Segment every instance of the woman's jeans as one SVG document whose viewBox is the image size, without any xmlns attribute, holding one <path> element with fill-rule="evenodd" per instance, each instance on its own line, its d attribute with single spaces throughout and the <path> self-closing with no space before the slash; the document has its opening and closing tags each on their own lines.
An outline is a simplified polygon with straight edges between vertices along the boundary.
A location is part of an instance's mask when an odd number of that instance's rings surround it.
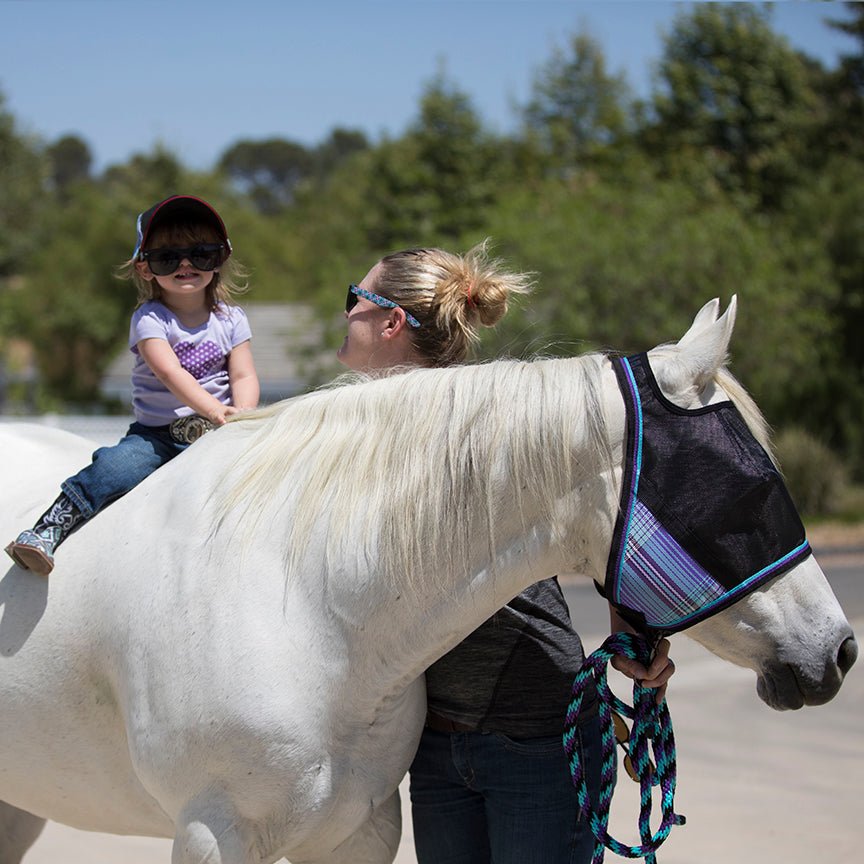
<svg viewBox="0 0 864 864">
<path fill-rule="evenodd" d="M 425 728 L 409 775 L 415 848 L 419 864 L 590 864 L 595 842 L 588 822 L 579 815 L 576 791 L 573 786 L 560 735 L 548 738 L 514 739 L 495 733 L 444 733 Z M 597 802 L 600 780 L 601 744 L 598 714 L 581 720 L 577 732 L 591 801 Z"/>
<path fill-rule="evenodd" d="M 133 422 L 126 434 L 115 446 L 100 448 L 94 452 L 92 463 L 62 484 L 62 490 L 88 519 L 112 502 L 136 486 L 154 471 L 186 449 L 190 445 L 178 443 L 171 437 L 168 426 L 153 427 Z"/>
</svg>

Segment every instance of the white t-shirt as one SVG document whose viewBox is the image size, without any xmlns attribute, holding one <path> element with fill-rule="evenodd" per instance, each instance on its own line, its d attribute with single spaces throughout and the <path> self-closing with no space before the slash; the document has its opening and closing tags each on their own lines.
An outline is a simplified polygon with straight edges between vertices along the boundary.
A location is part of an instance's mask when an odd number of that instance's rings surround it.
<svg viewBox="0 0 864 864">
<path fill-rule="evenodd" d="M 165 339 L 173 349 L 183 368 L 192 374 L 204 389 L 224 404 L 231 404 L 231 393 L 228 374 L 228 356 L 234 347 L 251 339 L 251 332 L 246 315 L 240 307 L 222 303 L 199 328 L 186 328 L 172 311 L 159 302 L 151 301 L 144 304 L 135 311 L 131 319 L 129 344 L 136 361 L 132 373 L 133 409 L 138 422 L 150 426 L 166 425 L 176 419 L 194 413 L 192 409 L 180 401 L 159 381 L 138 351 L 137 345 L 142 339 L 155 338 Z"/>
</svg>

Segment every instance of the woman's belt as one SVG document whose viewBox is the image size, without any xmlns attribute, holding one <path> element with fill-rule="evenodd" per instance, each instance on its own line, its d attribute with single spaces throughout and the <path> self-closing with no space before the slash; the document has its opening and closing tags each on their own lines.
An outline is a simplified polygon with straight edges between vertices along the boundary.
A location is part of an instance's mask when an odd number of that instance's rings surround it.
<svg viewBox="0 0 864 864">
<path fill-rule="evenodd" d="M 425 727 L 435 731 L 447 733 L 472 732 L 477 731 L 475 726 L 454 721 L 429 711 L 426 717 Z"/>
</svg>

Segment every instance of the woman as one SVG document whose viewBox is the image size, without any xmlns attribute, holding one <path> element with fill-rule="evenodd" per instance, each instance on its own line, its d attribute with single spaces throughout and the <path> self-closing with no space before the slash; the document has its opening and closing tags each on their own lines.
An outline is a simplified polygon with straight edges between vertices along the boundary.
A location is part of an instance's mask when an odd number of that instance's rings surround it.
<svg viewBox="0 0 864 864">
<path fill-rule="evenodd" d="M 572 682 L 584 659 L 582 644 L 572 627 L 566 603 L 556 578 L 546 579 L 526 589 L 426 672 L 428 716 L 409 777 L 417 864 L 510 864 L 590 862 L 594 843 L 589 825 L 578 817 L 577 799 L 563 752 L 561 735 Z M 346 307 L 348 332 L 337 356 L 350 369 L 376 375 L 404 366 L 441 366 L 463 362 L 481 326 L 494 326 L 505 314 L 510 296 L 530 290 L 530 276 L 507 271 L 499 261 L 489 259 L 485 242 L 461 257 L 438 249 L 410 249 L 386 256 L 356 285 L 350 285 Z M 595 695 L 585 699 L 578 732 L 592 799 L 596 801 L 599 786 L 600 738 Z M 649 669 L 620 657 L 615 667 L 663 695 L 673 668 L 664 639 Z M 612 612 L 612 630 L 630 629 Z"/>
</svg>

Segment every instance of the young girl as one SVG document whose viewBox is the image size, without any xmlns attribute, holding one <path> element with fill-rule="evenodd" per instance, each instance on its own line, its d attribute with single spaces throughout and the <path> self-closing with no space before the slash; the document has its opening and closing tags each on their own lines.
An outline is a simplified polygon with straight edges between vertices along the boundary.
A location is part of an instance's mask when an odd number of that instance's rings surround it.
<svg viewBox="0 0 864 864">
<path fill-rule="evenodd" d="M 222 218 L 207 202 L 192 196 L 171 196 L 138 216 L 136 246 L 131 260 L 124 265 L 123 273 L 137 284 L 139 305 L 132 316 L 129 347 L 136 359 L 132 375 L 134 421 L 118 445 L 97 449 L 90 465 L 61 484 L 62 493 L 31 529 L 23 532 L 5 548 L 17 565 L 46 576 L 53 570 L 55 549 L 71 532 L 189 446 L 203 433 L 226 422 L 228 416 L 257 406 L 259 387 L 250 345 L 251 333 L 245 313 L 230 301 L 238 289 L 232 278 L 231 247 Z"/>
</svg>

